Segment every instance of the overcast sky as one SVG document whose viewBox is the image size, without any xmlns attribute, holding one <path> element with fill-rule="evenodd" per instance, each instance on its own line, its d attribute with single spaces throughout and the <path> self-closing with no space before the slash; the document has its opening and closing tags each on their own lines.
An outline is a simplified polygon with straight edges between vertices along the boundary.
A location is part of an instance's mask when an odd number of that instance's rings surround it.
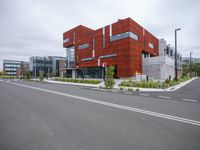
<svg viewBox="0 0 200 150">
<path fill-rule="evenodd" d="M 60 56 L 65 56 L 65 50 L 62 46 L 62 33 L 80 24 L 87 26 L 94 30 L 117 21 L 117 19 L 130 17 L 144 27 L 158 38 L 165 38 L 170 45 L 174 46 L 174 28 L 182 28 L 178 33 L 178 51 L 182 53 L 183 56 L 189 56 L 190 51 L 193 51 L 193 57 L 200 57 L 200 9 L 200 0 L 98 0 L 100 1 L 94 0 L 0 0 L 0 69 L 2 69 L 2 60 L 5 59 L 24 60 L 28 61 L 30 56 L 36 55 L 41 56 L 53 55 Z"/>
</svg>

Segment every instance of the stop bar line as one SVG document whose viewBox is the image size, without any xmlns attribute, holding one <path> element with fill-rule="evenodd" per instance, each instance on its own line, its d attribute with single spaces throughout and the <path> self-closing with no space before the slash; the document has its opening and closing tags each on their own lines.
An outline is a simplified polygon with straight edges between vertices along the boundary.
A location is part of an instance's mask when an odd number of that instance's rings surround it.
<svg viewBox="0 0 200 150">
<path fill-rule="evenodd" d="M 37 87 L 26 85 L 16 83 L 12 82 L 6 82 L 8 83 L 24 87 L 28 88 L 42 91 L 59 95 L 68 97 L 85 101 L 94 103 L 99 104 L 106 106 L 108 106 L 121 109 L 130 111 L 139 113 L 144 114 L 161 118 L 166 118 L 164 119 L 172 120 L 180 122 L 194 125 L 199 126 L 200 126 L 200 121 L 197 121 L 180 117 L 164 114 L 155 112 L 142 109 L 140 109 L 123 105 L 116 104 L 114 103 L 106 102 L 99 100 L 87 98 L 74 95 L 63 93 L 51 90 L 49 90 Z"/>
</svg>

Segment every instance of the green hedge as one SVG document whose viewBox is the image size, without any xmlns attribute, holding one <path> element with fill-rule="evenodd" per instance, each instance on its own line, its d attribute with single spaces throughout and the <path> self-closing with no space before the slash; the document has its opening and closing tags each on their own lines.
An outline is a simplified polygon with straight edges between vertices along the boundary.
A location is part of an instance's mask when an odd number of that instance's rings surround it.
<svg viewBox="0 0 200 150">
<path fill-rule="evenodd" d="M 1 76 L 0 78 L 5 79 L 16 79 L 16 77 L 14 76 Z"/>
<path fill-rule="evenodd" d="M 58 81 L 67 82 L 79 83 L 92 84 L 98 84 L 101 82 L 98 80 L 85 80 L 79 79 L 65 78 L 55 78 L 54 80 Z"/>
</svg>

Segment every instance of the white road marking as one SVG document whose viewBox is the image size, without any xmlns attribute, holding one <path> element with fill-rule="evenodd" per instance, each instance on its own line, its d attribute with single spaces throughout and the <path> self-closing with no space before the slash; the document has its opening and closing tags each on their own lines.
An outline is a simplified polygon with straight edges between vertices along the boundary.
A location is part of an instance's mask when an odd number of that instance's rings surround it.
<svg viewBox="0 0 200 150">
<path fill-rule="evenodd" d="M 37 87 L 25 85 L 11 82 L 8 82 L 8 83 L 24 87 L 41 91 L 55 94 L 68 97 L 85 101 L 94 103 L 99 104 L 106 106 L 117 108 L 130 111 L 139 113 L 144 114 L 161 118 L 172 120 L 176 121 L 193 125 L 200 126 L 200 121 L 193 120 L 179 117 L 165 114 L 155 112 L 151 111 L 143 110 L 145 109 L 140 109 L 132 107 L 116 104 L 114 103 L 106 102 L 99 100 L 87 98 L 74 95 L 63 93 L 51 90 L 49 90 Z"/>
<path fill-rule="evenodd" d="M 160 98 L 170 99 L 172 97 L 162 96 L 157 96 Z"/>
<path fill-rule="evenodd" d="M 112 90 L 113 93 L 117 93 L 119 91 L 115 90 Z"/>
<path fill-rule="evenodd" d="M 190 99 L 181 99 L 184 101 L 194 102 L 198 102 L 198 100 Z"/>
<path fill-rule="evenodd" d="M 149 94 L 140 94 L 138 95 L 145 96 L 149 96 Z"/>
<path fill-rule="evenodd" d="M 123 93 L 131 95 L 133 93 L 129 92 L 125 92 Z"/>
</svg>

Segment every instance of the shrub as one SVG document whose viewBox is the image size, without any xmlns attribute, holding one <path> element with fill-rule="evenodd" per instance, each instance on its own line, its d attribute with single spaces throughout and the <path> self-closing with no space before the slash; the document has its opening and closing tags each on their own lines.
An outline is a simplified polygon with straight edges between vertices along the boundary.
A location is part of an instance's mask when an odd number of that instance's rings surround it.
<svg viewBox="0 0 200 150">
<path fill-rule="evenodd" d="M 6 71 L 0 71 L 0 77 L 4 76 L 8 76 L 8 75 Z"/>
<path fill-rule="evenodd" d="M 113 88 L 114 83 L 115 85 L 114 79 L 107 79 L 105 82 L 105 83 L 106 88 Z"/>
<path fill-rule="evenodd" d="M 128 91 L 133 91 L 133 89 L 132 88 L 128 88 Z"/>
<path fill-rule="evenodd" d="M 123 87 L 120 87 L 120 90 L 123 91 Z"/>
<path fill-rule="evenodd" d="M 136 91 L 139 91 L 139 88 L 137 88 Z"/>
<path fill-rule="evenodd" d="M 183 82 L 189 80 L 190 78 L 186 76 L 182 76 L 179 80 L 181 81 L 179 82 Z"/>
<path fill-rule="evenodd" d="M 166 84 L 169 84 L 171 80 L 167 79 L 165 81 Z"/>
<path fill-rule="evenodd" d="M 143 81 L 141 82 L 128 81 L 124 81 L 122 82 L 121 82 L 120 86 L 133 87 L 148 88 L 161 88 L 162 86 L 163 85 L 159 82 L 148 81 L 150 82 Z"/>
<path fill-rule="evenodd" d="M 130 87 L 131 84 L 130 83 L 126 81 L 122 81 L 120 85 L 121 86 L 125 86 Z"/>
<path fill-rule="evenodd" d="M 164 82 L 163 85 L 163 87 L 167 88 L 168 87 L 171 85 Z"/>
<path fill-rule="evenodd" d="M 114 79 L 114 67 L 112 66 L 108 66 L 110 67 L 106 67 L 106 74 L 105 87 L 108 88 L 113 88 L 114 84 L 115 84 Z"/>
</svg>

